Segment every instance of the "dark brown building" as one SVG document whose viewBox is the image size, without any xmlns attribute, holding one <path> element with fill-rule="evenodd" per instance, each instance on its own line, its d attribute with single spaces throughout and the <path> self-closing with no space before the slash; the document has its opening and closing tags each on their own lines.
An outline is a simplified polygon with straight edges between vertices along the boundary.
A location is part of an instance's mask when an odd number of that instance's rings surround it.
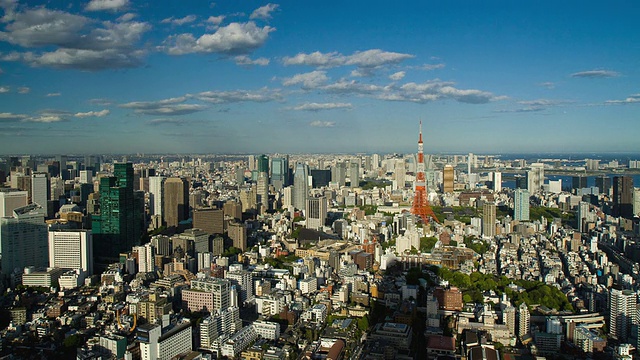
<svg viewBox="0 0 640 360">
<path fill-rule="evenodd" d="M 224 223 L 224 212 L 222 209 L 208 208 L 203 208 L 199 209 L 194 209 L 193 214 L 193 227 L 198 228 L 206 232 L 211 235 L 218 234 L 222 234 L 225 232 Z"/>
</svg>

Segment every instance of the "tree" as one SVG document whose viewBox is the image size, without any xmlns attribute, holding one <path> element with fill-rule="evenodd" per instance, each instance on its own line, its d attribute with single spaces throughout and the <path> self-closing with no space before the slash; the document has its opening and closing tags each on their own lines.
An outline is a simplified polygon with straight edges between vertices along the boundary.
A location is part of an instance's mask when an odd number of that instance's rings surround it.
<svg viewBox="0 0 640 360">
<path fill-rule="evenodd" d="M 366 315 L 357 320 L 359 321 L 357 323 L 359 329 L 362 331 L 366 331 L 369 327 L 369 320 L 367 315 Z"/>
</svg>

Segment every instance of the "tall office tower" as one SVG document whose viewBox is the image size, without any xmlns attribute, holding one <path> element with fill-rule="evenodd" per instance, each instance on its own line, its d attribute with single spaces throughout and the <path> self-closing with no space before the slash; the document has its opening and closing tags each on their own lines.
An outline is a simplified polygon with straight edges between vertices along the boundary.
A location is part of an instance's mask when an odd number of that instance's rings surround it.
<svg viewBox="0 0 640 360">
<path fill-rule="evenodd" d="M 306 202 L 308 195 L 308 165 L 299 162 L 296 166 L 296 170 L 294 176 L 294 190 L 293 203 L 295 208 L 299 210 L 306 210 Z"/>
<path fill-rule="evenodd" d="M 493 177 L 492 182 L 493 188 L 492 188 L 494 192 L 500 192 L 502 189 L 502 176 L 501 172 L 493 172 Z"/>
<path fill-rule="evenodd" d="M 420 122 L 417 163 L 415 186 L 415 192 L 411 212 L 415 216 L 420 217 L 425 224 L 429 221 L 429 218 L 437 222 L 439 221 L 431 208 L 428 199 L 428 194 L 426 189 L 424 161 L 421 120 Z"/>
<path fill-rule="evenodd" d="M 542 189 L 542 185 L 544 184 L 544 163 L 531 163 L 530 170 L 526 172 L 527 178 L 527 188 L 530 194 L 533 194 Z"/>
<path fill-rule="evenodd" d="M 609 293 L 609 301 L 608 305 L 609 311 L 609 335 L 621 342 L 627 342 L 631 334 L 631 326 L 635 323 L 637 307 L 637 296 L 633 290 L 620 290 L 612 288 Z"/>
<path fill-rule="evenodd" d="M 261 155 L 257 157 L 257 169 L 259 173 L 263 173 L 269 174 L 269 158 L 264 154 Z"/>
<path fill-rule="evenodd" d="M 14 209 L 11 217 L 4 217 L 0 218 L 0 255 L 2 259 L 1 266 L 1 273 L 7 275 L 17 270 L 20 274 L 25 266 L 46 267 L 48 264 L 48 254 L 47 227 L 44 221 L 44 212 L 41 206 L 37 204 L 31 204 Z"/>
<path fill-rule="evenodd" d="M 346 164 L 343 162 L 339 162 L 335 164 L 335 165 L 332 169 L 332 182 L 333 182 L 337 183 L 339 187 L 344 186 L 345 186 L 346 182 Z"/>
<path fill-rule="evenodd" d="M 162 176 L 154 176 L 149 178 L 149 209 L 150 215 L 157 215 L 162 218 L 163 213 L 164 195 L 164 183 L 166 178 Z"/>
<path fill-rule="evenodd" d="M 226 212 L 222 209 L 208 208 L 203 208 L 199 209 L 193 209 L 193 227 L 197 228 L 202 230 L 210 235 L 219 234 L 223 234 L 225 229 L 224 228 L 224 216 Z M 225 207 L 227 206 L 225 203 Z"/>
<path fill-rule="evenodd" d="M 232 200 L 228 200 L 223 206 L 224 215 L 227 216 L 231 217 L 233 219 L 242 220 L 242 206 L 241 204 L 237 202 Z"/>
<path fill-rule="evenodd" d="M 269 207 L 269 180 L 267 172 L 260 172 L 259 175 L 256 186 L 257 188 L 257 203 L 262 204 L 268 211 Z"/>
<path fill-rule="evenodd" d="M 633 199 L 633 212 L 634 216 L 640 216 L 640 188 L 634 188 Z"/>
<path fill-rule="evenodd" d="M 595 171 L 599 170 L 599 166 L 600 160 L 592 159 L 586 159 L 586 169 L 589 171 Z"/>
<path fill-rule="evenodd" d="M 529 221 L 529 205 L 530 207 L 529 198 L 529 192 L 524 189 L 516 189 L 514 192 L 514 220 L 523 221 Z"/>
<path fill-rule="evenodd" d="M 201 252 L 199 253 L 210 252 L 209 239 L 209 234 L 201 229 L 195 228 L 185 230 L 182 234 L 177 235 L 181 238 L 187 239 L 194 244 L 194 250 L 196 253 Z"/>
<path fill-rule="evenodd" d="M 271 158 L 271 183 L 277 191 L 288 185 L 288 161 L 286 157 L 281 158 Z"/>
<path fill-rule="evenodd" d="M 170 256 L 173 252 L 173 247 L 172 240 L 169 236 L 161 235 L 156 235 L 151 238 L 150 242 L 156 250 L 156 254 L 159 255 Z"/>
<path fill-rule="evenodd" d="M 58 165 L 60 177 L 64 180 L 69 180 L 68 172 L 66 171 L 67 169 L 67 156 L 65 155 L 57 155 L 56 157 L 56 161 Z"/>
<path fill-rule="evenodd" d="M 633 178 L 629 176 L 617 176 L 613 178 L 613 215 L 618 217 L 629 218 L 627 219 L 633 218 L 633 195 L 634 189 Z"/>
<path fill-rule="evenodd" d="M 49 177 L 48 173 L 34 173 L 31 177 L 31 185 L 32 203 L 35 203 L 43 207 L 45 218 L 49 217 L 47 209 L 47 203 L 50 198 L 51 194 L 49 183 Z"/>
<path fill-rule="evenodd" d="M 530 333 L 530 313 L 527 305 L 523 302 L 518 309 L 518 337 L 521 339 L 526 335 Z"/>
<path fill-rule="evenodd" d="M 306 208 L 307 209 L 306 216 L 306 227 L 310 229 L 321 230 L 325 224 L 326 219 L 327 215 L 327 199 L 324 197 L 312 197 L 307 199 Z"/>
<path fill-rule="evenodd" d="M 598 177 L 595 178 L 595 186 L 598 187 L 600 194 L 609 194 L 611 187 L 611 178 L 605 175 Z"/>
<path fill-rule="evenodd" d="M 253 300 L 254 298 L 253 286 L 253 282 L 251 272 L 244 270 L 238 271 L 228 271 L 225 276 L 239 291 L 239 304 L 244 304 Z"/>
<path fill-rule="evenodd" d="M 179 223 L 189 218 L 189 185 L 185 178 L 167 178 L 164 184 L 164 205 L 163 214 L 167 227 L 178 226 Z"/>
<path fill-rule="evenodd" d="M 349 166 L 350 172 L 349 170 L 350 186 L 351 188 L 355 188 L 359 187 L 360 175 L 359 173 L 360 169 L 359 159 L 352 159 L 350 162 L 350 168 Z"/>
<path fill-rule="evenodd" d="M 444 167 L 443 172 L 443 192 L 446 193 L 452 193 L 454 190 L 454 169 L 452 165 L 448 164 L 447 163 Z"/>
<path fill-rule="evenodd" d="M 242 212 L 246 212 L 252 209 L 256 209 L 257 187 L 254 186 L 248 189 L 241 189 L 239 195 L 240 202 L 242 207 Z"/>
<path fill-rule="evenodd" d="M 293 186 L 288 186 L 283 189 L 283 200 L 282 207 L 285 208 L 289 208 L 295 206 L 292 204 L 294 204 L 293 200 L 294 194 Z"/>
<path fill-rule="evenodd" d="M 80 178 L 79 180 L 81 184 L 92 184 L 93 181 L 92 176 L 92 171 L 90 170 L 81 170 L 80 173 Z"/>
<path fill-rule="evenodd" d="M 248 167 L 249 171 L 257 170 L 256 169 L 256 160 L 254 155 L 248 155 Z"/>
<path fill-rule="evenodd" d="M 311 169 L 310 174 L 312 178 L 312 188 L 319 188 L 328 186 L 331 179 L 331 170 L 325 169 Z"/>
<path fill-rule="evenodd" d="M 404 189 L 405 187 L 405 175 L 406 177 L 405 163 L 404 159 L 397 159 L 394 165 L 394 176 L 396 181 L 395 185 L 395 189 Z"/>
<path fill-rule="evenodd" d="M 155 272 L 155 257 L 156 253 L 155 248 L 152 243 L 148 243 L 142 246 L 137 246 L 132 249 L 137 252 L 138 260 L 138 272 L 143 273 Z"/>
<path fill-rule="evenodd" d="M 0 217 L 9 217 L 13 215 L 13 211 L 18 208 L 28 205 L 28 192 L 10 188 L 0 188 Z"/>
<path fill-rule="evenodd" d="M 86 275 L 93 275 L 93 243 L 91 230 L 77 229 L 61 229 L 57 230 L 49 230 L 48 235 L 49 267 L 55 267 L 65 269 L 79 269 Z"/>
<path fill-rule="evenodd" d="M 380 167 L 380 155 L 378 154 L 373 154 L 371 158 L 372 162 L 371 167 L 372 165 L 372 169 L 370 170 L 374 170 L 374 171 Z"/>
<path fill-rule="evenodd" d="M 502 316 L 502 320 L 503 324 L 507 325 L 509 332 L 511 336 L 515 336 L 516 334 L 516 310 L 513 306 L 509 305 L 508 305 L 503 309 Z"/>
<path fill-rule="evenodd" d="M 494 237 L 496 234 L 496 205 L 493 203 L 484 203 L 483 206 L 482 234 L 482 236 L 489 237 Z"/>
<path fill-rule="evenodd" d="M 231 284 L 229 280 L 225 279 L 209 278 L 201 279 L 191 281 L 191 290 L 208 293 L 212 293 L 213 306 L 207 309 L 211 312 L 226 310 L 231 305 L 231 301 L 230 297 L 231 293 Z"/>
<path fill-rule="evenodd" d="M 140 244 L 140 237 L 144 230 L 144 201 L 140 201 L 133 189 L 133 165 L 129 163 L 114 163 L 114 176 L 101 178 L 99 187 L 100 201 L 100 214 L 92 216 L 92 227 L 94 243 L 94 263 L 105 264 L 115 261 L 119 258 L 119 254 L 130 251 L 132 247 Z"/>
<path fill-rule="evenodd" d="M 367 155 L 364 158 L 364 167 L 365 171 L 372 171 L 372 163 L 371 156 Z"/>
<path fill-rule="evenodd" d="M 515 175 L 514 177 L 515 185 L 515 189 L 526 189 L 528 188 L 527 181 L 527 177 L 525 176 L 519 175 Z"/>
<path fill-rule="evenodd" d="M 589 218 L 590 208 L 590 203 L 582 201 L 578 204 L 577 219 L 578 217 L 578 231 L 582 232 L 586 232 L 586 230 L 585 225 Z"/>
<path fill-rule="evenodd" d="M 32 198 L 31 175 L 25 175 L 21 173 L 11 173 L 11 187 L 23 191 L 27 191 L 28 195 L 28 199 L 29 203 L 32 203 Z"/>
<path fill-rule="evenodd" d="M 577 189 L 587 188 L 587 177 L 585 176 L 572 176 L 572 190 Z"/>
<path fill-rule="evenodd" d="M 230 223 L 228 227 L 228 237 L 233 240 L 233 246 L 240 249 L 244 252 L 247 248 L 247 232 L 246 228 L 244 224 L 238 223 Z"/>
<path fill-rule="evenodd" d="M 467 161 L 468 169 L 467 173 L 468 181 L 468 187 L 469 189 L 473 189 L 475 186 L 475 184 L 472 184 L 471 178 L 472 170 L 472 164 L 474 161 L 474 155 L 473 153 L 469 153 Z"/>
</svg>

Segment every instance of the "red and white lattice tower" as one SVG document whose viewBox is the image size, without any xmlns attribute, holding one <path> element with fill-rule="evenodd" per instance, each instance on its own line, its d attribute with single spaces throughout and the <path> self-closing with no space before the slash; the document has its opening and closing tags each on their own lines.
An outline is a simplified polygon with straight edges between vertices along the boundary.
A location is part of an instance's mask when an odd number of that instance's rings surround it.
<svg viewBox="0 0 640 360">
<path fill-rule="evenodd" d="M 416 179 L 415 188 L 415 194 L 411 211 L 412 214 L 420 217 L 425 224 L 429 222 L 429 218 L 437 222 L 439 222 L 429 204 L 426 186 L 425 171 L 423 148 L 422 131 L 422 124 L 420 120 L 420 129 L 418 145 L 418 158 Z"/>
</svg>

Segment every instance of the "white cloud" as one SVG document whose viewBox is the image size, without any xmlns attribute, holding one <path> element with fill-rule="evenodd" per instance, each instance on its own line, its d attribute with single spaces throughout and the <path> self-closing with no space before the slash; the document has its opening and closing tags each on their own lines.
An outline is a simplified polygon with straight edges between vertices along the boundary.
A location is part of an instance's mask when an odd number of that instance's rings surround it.
<svg viewBox="0 0 640 360">
<path fill-rule="evenodd" d="M 137 18 L 137 14 L 133 13 L 126 13 L 116 19 L 119 22 L 127 22 L 133 20 L 136 16 Z"/>
<path fill-rule="evenodd" d="M 266 58 L 262 58 L 252 59 L 245 55 L 241 55 L 234 57 L 234 60 L 237 65 L 246 66 L 256 65 L 261 66 L 265 66 L 269 64 L 270 60 Z"/>
<path fill-rule="evenodd" d="M 297 74 L 290 78 L 285 78 L 282 83 L 285 86 L 289 86 L 301 84 L 303 88 L 311 89 L 316 88 L 320 86 L 325 83 L 328 79 L 325 71 L 316 70 L 308 73 Z"/>
<path fill-rule="evenodd" d="M 445 67 L 445 64 L 443 63 L 438 63 L 436 64 L 424 64 L 420 66 L 412 67 L 412 68 L 420 70 L 424 70 L 429 71 L 439 69 L 441 69 Z"/>
<path fill-rule="evenodd" d="M 180 26 L 185 24 L 194 22 L 195 21 L 197 17 L 194 15 L 188 15 L 182 18 L 176 18 L 172 17 L 168 18 L 162 20 L 161 23 L 166 24 L 168 23 L 174 25 Z"/>
<path fill-rule="evenodd" d="M 258 8 L 251 13 L 250 18 L 251 19 L 258 19 L 267 20 L 272 18 L 271 13 L 276 10 L 279 6 L 278 4 L 274 4 L 270 3 L 266 5 Z"/>
<path fill-rule="evenodd" d="M 10 92 L 10 87 L 6 86 L 0 86 L 0 94 L 2 93 L 6 93 Z"/>
<path fill-rule="evenodd" d="M 31 89 L 29 87 L 23 86 L 24 87 L 19 87 L 18 89 L 18 93 L 21 94 L 27 94 L 29 93 Z"/>
<path fill-rule="evenodd" d="M 205 21 L 215 26 L 219 26 L 224 20 L 227 17 L 224 15 L 221 15 L 217 16 L 211 16 Z"/>
<path fill-rule="evenodd" d="M 106 109 L 99 111 L 80 112 L 73 115 L 78 118 L 95 117 L 103 117 L 109 114 L 110 114 L 110 110 Z"/>
<path fill-rule="evenodd" d="M 620 73 L 615 71 L 607 70 L 591 70 L 587 71 L 577 72 L 570 75 L 571 77 L 578 78 L 607 78 L 616 77 L 620 76 Z"/>
<path fill-rule="evenodd" d="M 19 114 L 9 113 L 3 112 L 5 113 L 0 113 L 0 123 L 5 122 L 14 122 L 23 120 L 27 118 L 28 118 L 28 116 L 23 114 Z"/>
<path fill-rule="evenodd" d="M 548 89 L 554 89 L 556 85 L 556 83 L 552 82 L 544 82 L 537 85 L 544 87 Z"/>
<path fill-rule="evenodd" d="M 264 88 L 258 91 L 237 90 L 233 91 L 209 91 L 203 92 L 193 95 L 197 99 L 211 103 L 217 104 L 243 102 L 265 102 L 278 101 L 282 100 L 282 96 L 280 92 Z"/>
<path fill-rule="evenodd" d="M 328 68 L 333 67 L 351 65 L 361 68 L 370 69 L 377 68 L 384 65 L 397 64 L 407 59 L 413 58 L 415 55 L 401 53 L 384 51 L 380 49 L 371 49 L 369 50 L 356 52 L 351 55 L 344 55 L 337 52 L 323 53 L 317 51 L 309 54 L 303 53 L 299 53 L 292 57 L 287 57 L 283 58 L 283 65 L 303 65 Z"/>
<path fill-rule="evenodd" d="M 92 0 L 86 5 L 85 10 L 88 11 L 115 11 L 119 10 L 128 6 L 129 2 L 128 0 Z"/>
<path fill-rule="evenodd" d="M 56 97 L 61 96 L 61 93 L 59 92 L 55 92 L 57 93 L 49 93 L 44 96 L 48 97 Z"/>
<path fill-rule="evenodd" d="M 322 110 L 341 109 L 352 109 L 353 107 L 351 103 L 304 103 L 293 108 L 293 110 L 306 111 L 318 111 Z"/>
<path fill-rule="evenodd" d="M 640 103 L 640 94 L 634 94 L 629 96 L 623 100 L 609 100 L 605 102 L 605 104 L 612 105 L 622 105 L 627 104 Z"/>
<path fill-rule="evenodd" d="M 335 126 L 335 122 L 327 121 L 321 121 L 317 120 L 309 123 L 309 126 L 314 127 L 333 127 Z"/>
<path fill-rule="evenodd" d="M 205 110 L 207 107 L 203 105 L 195 104 L 183 104 L 187 99 L 186 95 L 181 97 L 172 98 L 150 102 L 131 102 L 119 105 L 122 108 L 134 109 L 135 113 L 150 115 L 159 115 L 172 116 L 185 115 Z"/>
<path fill-rule="evenodd" d="M 335 83 L 329 84 L 319 88 L 329 93 L 346 94 L 366 95 L 378 93 L 384 91 L 384 87 L 376 85 L 370 84 L 366 84 L 358 82 L 354 80 L 349 81 L 344 79 L 341 79 Z"/>
<path fill-rule="evenodd" d="M 234 22 L 227 25 L 220 27 L 212 34 L 205 34 L 196 39 L 193 34 L 188 33 L 170 36 L 160 48 L 161 49 L 172 55 L 179 55 L 191 53 L 209 53 L 236 54 L 238 55 L 247 54 L 260 47 L 265 43 L 268 38 L 270 32 L 277 30 L 271 26 L 258 27 L 253 21 L 245 23 L 240 23 Z"/>
<path fill-rule="evenodd" d="M 400 71 L 395 73 L 394 73 L 389 76 L 389 80 L 390 79 L 394 81 L 398 81 L 404 78 L 406 74 L 406 72 L 404 71 Z"/>
<path fill-rule="evenodd" d="M 39 116 L 26 118 L 22 121 L 27 122 L 45 123 L 49 123 L 65 121 L 64 117 L 60 115 L 46 114 L 44 114 Z"/>
</svg>

